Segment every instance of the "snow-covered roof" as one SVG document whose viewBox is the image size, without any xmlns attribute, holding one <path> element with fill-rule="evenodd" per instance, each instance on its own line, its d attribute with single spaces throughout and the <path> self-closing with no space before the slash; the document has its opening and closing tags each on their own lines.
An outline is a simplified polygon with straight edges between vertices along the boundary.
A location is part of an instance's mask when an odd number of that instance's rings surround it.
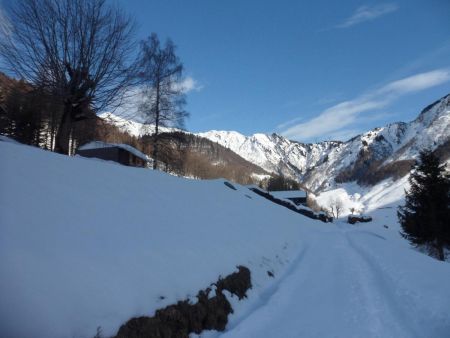
<svg viewBox="0 0 450 338">
<path fill-rule="evenodd" d="M 108 143 L 100 141 L 93 141 L 79 147 L 78 150 L 89 150 L 93 149 L 110 148 L 115 147 L 123 149 L 129 152 L 145 161 L 150 161 L 150 158 L 145 154 L 141 152 L 135 148 L 129 145 L 125 144 Z"/>
<path fill-rule="evenodd" d="M 269 193 L 273 196 L 277 198 L 306 198 L 306 192 L 301 190 L 291 190 L 287 191 L 269 191 Z"/>
</svg>

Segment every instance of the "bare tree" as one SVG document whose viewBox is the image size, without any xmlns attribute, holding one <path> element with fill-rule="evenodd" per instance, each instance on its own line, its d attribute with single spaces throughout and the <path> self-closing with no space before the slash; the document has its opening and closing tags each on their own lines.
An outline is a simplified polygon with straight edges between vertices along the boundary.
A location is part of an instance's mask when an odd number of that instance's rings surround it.
<svg viewBox="0 0 450 338">
<path fill-rule="evenodd" d="M 11 72 L 28 82 L 46 91 L 62 104 L 64 108 L 59 118 L 56 138 L 55 151 L 68 154 L 70 138 L 74 122 L 94 117 L 96 111 L 108 108 L 113 109 L 118 105 L 132 80 L 131 59 L 134 43 L 132 38 L 134 27 L 132 19 L 119 8 L 107 4 L 105 0 L 22 0 L 13 3 L 7 10 L 9 25 L 2 28 L 3 33 L 0 39 L 0 56 Z"/>
<path fill-rule="evenodd" d="M 338 197 L 339 198 L 330 198 L 328 202 L 328 207 L 330 212 L 333 217 L 337 219 L 340 215 L 344 209 L 344 204 L 342 200 Z"/>
<path fill-rule="evenodd" d="M 184 125 L 184 120 L 188 117 L 188 113 L 184 110 L 185 100 L 185 95 L 183 86 L 181 85 L 183 66 L 175 52 L 176 47 L 169 38 L 162 47 L 157 35 L 153 32 L 148 39 L 141 42 L 141 48 L 138 77 L 142 86 L 142 102 L 138 108 L 144 119 L 144 128 L 153 127 L 153 147 L 152 151 L 153 163 L 153 169 L 157 169 L 160 135 L 160 127 L 175 127 L 182 128 Z"/>
</svg>

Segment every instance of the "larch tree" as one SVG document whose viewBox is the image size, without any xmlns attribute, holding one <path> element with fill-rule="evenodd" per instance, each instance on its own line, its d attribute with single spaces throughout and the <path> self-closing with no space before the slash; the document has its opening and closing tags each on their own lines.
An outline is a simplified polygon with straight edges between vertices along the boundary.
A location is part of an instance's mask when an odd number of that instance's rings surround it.
<svg viewBox="0 0 450 338">
<path fill-rule="evenodd" d="M 152 128 L 152 147 L 153 169 L 157 169 L 160 147 L 160 139 L 161 127 L 172 127 L 183 128 L 185 119 L 190 115 L 184 110 L 185 102 L 185 89 L 182 84 L 182 78 L 183 66 L 175 52 L 176 48 L 173 42 L 169 38 L 162 47 L 158 36 L 153 32 L 149 38 L 141 42 L 141 49 L 138 66 L 139 68 L 138 74 L 139 82 L 142 88 L 141 95 L 142 100 L 139 106 L 139 110 L 144 122 L 144 133 L 148 132 L 148 128 Z"/>
<path fill-rule="evenodd" d="M 134 62 L 133 56 L 134 44 L 133 39 L 134 21 L 118 7 L 108 4 L 106 0 L 22 0 L 12 3 L 6 10 L 8 23 L 1 26 L 0 49 L 0 57 L 10 73 L 21 78 L 37 88 L 44 90 L 62 105 L 62 112 L 58 116 L 55 146 L 55 151 L 68 154 L 69 150 L 70 138 L 74 122 L 94 118 L 98 110 L 113 109 L 119 105 L 133 78 L 134 72 L 133 68 Z"/>
<path fill-rule="evenodd" d="M 398 208 L 398 218 L 402 228 L 401 235 L 417 247 L 425 247 L 430 255 L 434 256 L 441 260 L 445 260 L 445 248 L 450 246 L 450 179 L 448 175 L 445 171 L 445 165 L 440 165 L 438 157 L 433 154 L 430 150 L 425 150 L 420 153 L 419 160 L 410 175 L 409 179 L 410 189 L 406 192 L 405 201 L 405 205 Z"/>
</svg>

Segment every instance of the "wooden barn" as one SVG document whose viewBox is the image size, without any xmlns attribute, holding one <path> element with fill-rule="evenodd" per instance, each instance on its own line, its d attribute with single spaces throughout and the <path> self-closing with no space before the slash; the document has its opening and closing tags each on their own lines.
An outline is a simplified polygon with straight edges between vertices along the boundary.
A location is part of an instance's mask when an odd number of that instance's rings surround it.
<svg viewBox="0 0 450 338">
<path fill-rule="evenodd" d="M 108 143 L 98 141 L 94 141 L 81 146 L 77 149 L 76 154 L 85 157 L 103 159 L 101 160 L 113 161 L 124 165 L 138 167 L 149 167 L 150 160 L 149 157 L 135 148 L 129 145 Z"/>
</svg>

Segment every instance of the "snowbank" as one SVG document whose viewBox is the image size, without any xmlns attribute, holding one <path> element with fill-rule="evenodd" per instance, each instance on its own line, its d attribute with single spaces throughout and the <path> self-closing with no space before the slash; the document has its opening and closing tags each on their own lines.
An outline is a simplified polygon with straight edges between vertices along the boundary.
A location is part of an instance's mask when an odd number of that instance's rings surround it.
<svg viewBox="0 0 450 338">
<path fill-rule="evenodd" d="M 120 325 L 133 316 L 152 315 L 154 310 L 190 296 L 217 280 L 218 276 L 232 273 L 238 263 L 251 268 L 253 283 L 257 288 L 271 279 L 265 272 L 270 269 L 277 273 L 298 250 L 304 229 L 298 224 L 311 222 L 254 194 L 247 189 L 236 185 L 237 191 L 227 188 L 222 181 L 192 181 L 144 169 L 124 167 L 83 158 L 73 158 L 43 151 L 32 147 L 0 142 L 0 170 L 1 176 L 0 207 L 0 312 L 0 337 L 19 337 L 92 337 L 100 325 L 105 336 L 114 335 Z"/>
</svg>

